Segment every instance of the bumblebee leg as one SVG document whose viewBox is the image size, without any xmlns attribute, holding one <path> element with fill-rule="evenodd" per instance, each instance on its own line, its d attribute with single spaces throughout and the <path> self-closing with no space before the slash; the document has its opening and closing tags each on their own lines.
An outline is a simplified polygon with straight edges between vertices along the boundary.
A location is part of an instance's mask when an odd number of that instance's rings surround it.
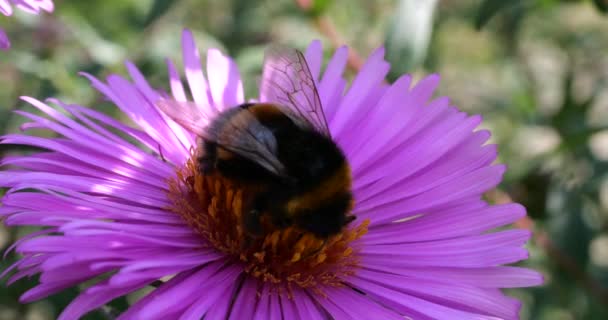
<svg viewBox="0 0 608 320">
<path fill-rule="evenodd" d="M 344 225 L 348 225 L 349 224 L 356 219 L 356 216 L 354 215 L 350 215 L 345 218 Z"/>
</svg>

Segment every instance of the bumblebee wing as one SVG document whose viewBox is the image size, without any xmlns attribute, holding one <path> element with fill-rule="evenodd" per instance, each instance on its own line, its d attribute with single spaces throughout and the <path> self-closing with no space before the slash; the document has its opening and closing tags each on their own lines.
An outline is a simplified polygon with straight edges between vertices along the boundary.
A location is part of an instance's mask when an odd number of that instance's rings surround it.
<svg viewBox="0 0 608 320">
<path fill-rule="evenodd" d="M 192 102 L 183 102 L 170 99 L 161 99 L 155 105 L 177 123 L 206 141 L 215 143 L 229 151 L 255 162 L 270 172 L 279 176 L 284 175 L 284 167 L 276 156 L 277 148 L 276 139 L 270 130 L 259 122 L 251 112 L 245 109 L 235 108 L 219 115 L 204 113 L 206 109 Z"/>
<path fill-rule="evenodd" d="M 204 140 L 213 142 L 230 151 L 247 159 L 252 161 L 278 176 L 285 176 L 285 169 L 283 165 L 276 156 L 277 152 L 277 144 L 276 139 L 272 131 L 260 123 L 252 113 L 245 109 L 236 108 L 224 115 L 220 115 L 213 123 L 213 124 L 204 130 L 202 136 Z"/>
<path fill-rule="evenodd" d="M 262 98 L 270 102 L 274 102 L 279 104 L 287 115 L 300 126 L 307 126 L 312 128 L 330 138 L 330 133 L 315 83 L 304 56 L 300 51 L 293 49 L 278 47 L 274 47 L 267 51 L 265 57 L 263 75 L 261 85 Z"/>
<path fill-rule="evenodd" d="M 156 106 L 174 121 L 191 132 L 201 137 L 205 129 L 210 122 L 212 115 L 204 112 L 207 109 L 193 102 L 179 101 L 163 98 L 156 102 Z"/>
</svg>

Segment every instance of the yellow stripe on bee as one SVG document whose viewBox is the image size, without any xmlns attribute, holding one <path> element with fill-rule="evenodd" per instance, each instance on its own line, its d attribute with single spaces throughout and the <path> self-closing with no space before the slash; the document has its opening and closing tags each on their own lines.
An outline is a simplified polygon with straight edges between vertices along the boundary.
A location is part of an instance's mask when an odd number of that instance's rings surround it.
<svg viewBox="0 0 608 320">
<path fill-rule="evenodd" d="M 255 115 L 257 119 L 262 121 L 284 116 L 283 112 L 275 105 L 271 104 L 266 104 L 260 103 L 253 105 L 246 110 L 248 110 Z"/>
<path fill-rule="evenodd" d="M 235 156 L 233 152 L 227 150 L 220 146 L 219 145 L 216 149 L 217 158 L 221 160 L 229 160 L 233 158 Z"/>
<path fill-rule="evenodd" d="M 351 179 L 350 168 L 344 163 L 331 177 L 323 181 L 312 190 L 292 199 L 287 203 L 286 208 L 289 215 L 292 216 L 302 210 L 313 209 L 317 207 L 322 203 L 328 202 L 335 196 L 350 191 L 351 183 Z"/>
</svg>

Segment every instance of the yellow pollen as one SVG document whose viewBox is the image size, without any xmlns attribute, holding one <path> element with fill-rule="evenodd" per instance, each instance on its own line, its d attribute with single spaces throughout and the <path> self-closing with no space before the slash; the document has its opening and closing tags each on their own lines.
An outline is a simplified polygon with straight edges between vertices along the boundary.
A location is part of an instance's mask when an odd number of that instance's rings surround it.
<svg viewBox="0 0 608 320">
<path fill-rule="evenodd" d="M 245 272 L 263 282 L 277 284 L 279 294 L 283 287 L 290 298 L 293 286 L 309 288 L 323 296 L 322 286 L 342 286 L 341 279 L 354 273 L 359 264 L 357 249 L 352 242 L 366 234 L 369 224 L 369 219 L 346 229 L 341 233 L 326 239 L 319 239 L 312 234 L 293 226 L 282 229 L 278 229 L 271 225 L 267 219 L 261 219 L 264 231 L 262 236 L 255 237 L 247 234 L 242 222 L 247 206 L 255 195 L 255 189 L 249 186 L 239 185 L 217 174 L 202 175 L 197 165 L 196 157 L 194 155 L 184 167 L 179 169 L 174 178 L 169 181 L 169 199 L 172 203 L 170 210 L 177 214 L 204 239 L 203 243 L 233 257 L 235 262 L 243 264 Z"/>
</svg>

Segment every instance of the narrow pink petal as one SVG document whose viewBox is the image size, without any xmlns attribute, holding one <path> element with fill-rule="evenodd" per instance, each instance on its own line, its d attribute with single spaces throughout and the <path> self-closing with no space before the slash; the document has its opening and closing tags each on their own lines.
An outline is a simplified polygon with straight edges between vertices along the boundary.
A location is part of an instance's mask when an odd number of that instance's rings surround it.
<svg viewBox="0 0 608 320">
<path fill-rule="evenodd" d="M 0 50 L 6 50 L 10 48 L 11 46 L 10 40 L 5 32 L 1 27 L 0 29 Z"/>
<path fill-rule="evenodd" d="M 44 10 L 48 12 L 53 12 L 54 10 L 54 4 L 52 0 L 37 0 L 38 6 Z"/>
<path fill-rule="evenodd" d="M 111 196 L 115 198 L 161 208 L 170 205 L 163 190 L 148 188 L 141 185 L 136 188 L 127 184 L 122 184 L 105 180 L 86 177 L 71 176 L 33 172 L 9 171 L 0 172 L 0 186 L 9 187 L 13 188 L 13 191 L 30 188 L 52 188 L 56 187 L 69 189 L 74 191 L 94 193 L 94 194 Z"/>
<path fill-rule="evenodd" d="M 330 124 L 332 135 L 337 142 L 343 141 L 347 138 L 345 134 L 345 129 L 351 128 L 360 121 L 365 118 L 368 110 L 363 109 L 369 107 L 363 103 L 366 98 L 375 88 L 379 86 L 389 70 L 389 65 L 383 60 L 384 52 L 384 48 L 380 48 L 373 52 L 370 56 L 358 74 L 336 112 Z"/>
<path fill-rule="evenodd" d="M 185 310 L 195 301 L 199 298 L 197 293 L 206 291 L 213 287 L 213 285 L 218 285 L 214 290 L 220 290 L 227 285 L 216 282 L 215 276 L 219 274 L 222 263 L 212 263 L 202 267 L 196 272 L 180 281 L 171 281 L 158 288 L 159 292 L 154 295 L 154 299 L 147 299 L 137 303 L 138 306 L 141 302 L 141 306 L 137 313 L 132 315 L 134 318 L 145 319 L 159 319 L 169 314 L 174 310 Z M 178 305 L 175 304 L 176 300 L 180 302 Z"/>
<path fill-rule="evenodd" d="M 216 106 L 220 110 L 225 110 L 240 104 L 244 103 L 244 96 L 241 78 L 238 68 L 235 62 L 228 57 L 223 55 L 218 49 L 210 49 L 207 53 L 207 75 L 209 79 L 209 86 L 211 95 Z"/>
<path fill-rule="evenodd" d="M 321 320 L 325 318 L 324 315 L 317 305 L 314 302 L 310 295 L 308 294 L 302 289 L 296 288 L 293 292 L 294 297 L 293 301 L 297 310 L 300 319 L 303 320 L 309 319 L 312 320 Z"/>
<path fill-rule="evenodd" d="M 354 285 L 363 291 L 377 297 L 394 303 L 394 304 L 403 306 L 403 312 L 409 313 L 412 309 L 428 317 L 435 319 L 466 320 L 500 320 L 500 318 L 487 315 L 478 314 L 457 310 L 419 298 L 391 289 L 360 279 L 356 278 L 349 281 Z"/>
<path fill-rule="evenodd" d="M 52 12 L 54 9 L 54 5 L 52 0 L 12 0 L 14 3 L 23 4 L 34 9 L 39 13 L 40 8 L 41 9 L 48 12 Z"/>
<path fill-rule="evenodd" d="M 509 246 L 487 251 L 476 252 L 456 253 L 451 254 L 445 253 L 440 255 L 430 256 L 422 256 L 417 253 L 413 254 L 401 253 L 397 255 L 377 254 L 362 254 L 362 264 L 374 268 L 375 266 L 382 265 L 390 266 L 394 268 L 417 267 L 463 267 L 467 268 L 486 267 L 492 267 L 504 264 L 513 263 L 527 259 L 529 256 L 527 250 L 518 246 Z"/>
<path fill-rule="evenodd" d="M 205 319 L 212 320 L 225 320 L 230 312 L 231 303 L 234 299 L 239 281 L 235 280 L 234 281 L 225 283 L 229 286 L 229 288 L 225 295 L 215 303 L 211 305 L 210 309 L 208 311 L 205 315 Z M 242 269 L 239 270 L 242 271 Z"/>
<path fill-rule="evenodd" d="M 50 284 L 63 283 L 71 286 L 76 285 L 90 279 L 113 270 L 112 266 L 104 269 L 95 269 L 91 268 L 91 263 L 87 261 L 83 263 L 75 263 L 71 264 L 66 268 L 54 269 L 44 268 L 44 262 L 41 266 L 42 270 L 39 281 L 43 284 Z M 65 271 L 69 270 L 69 272 Z"/>
<path fill-rule="evenodd" d="M 159 92 L 152 88 L 136 66 L 132 63 L 128 61 L 126 65 L 130 75 L 139 91 L 142 92 L 148 102 L 155 107 L 151 108 L 157 111 L 155 112 L 162 117 L 166 125 L 170 129 L 164 134 L 167 136 L 175 136 L 183 148 L 182 152 L 188 156 L 190 148 L 193 144 L 193 140 L 189 133 L 183 128 L 169 119 L 164 113 L 159 110 L 156 106 L 157 101 L 162 97 Z"/>
<path fill-rule="evenodd" d="M 296 306 L 294 299 L 287 297 L 283 295 L 279 295 L 278 298 L 280 305 L 279 316 L 279 320 L 280 318 L 281 313 L 283 315 L 283 319 L 285 318 L 289 318 L 295 320 L 305 320 L 301 318 Z M 308 319 L 312 319 L 310 318 L 305 318 Z"/>
<path fill-rule="evenodd" d="M 172 61 L 166 58 L 167 69 L 168 67 L 169 80 L 172 94 L 174 98 L 178 101 L 187 101 L 187 97 L 179 73 L 175 67 Z"/>
<path fill-rule="evenodd" d="M 343 46 L 338 48 L 328 63 L 322 78 L 318 86 L 318 90 L 325 113 L 326 119 L 331 123 L 338 108 L 340 99 L 346 82 L 343 78 L 343 73 L 346 66 L 348 54 L 348 48 Z"/>
<path fill-rule="evenodd" d="M 66 281 L 51 283 L 41 283 L 32 288 L 28 290 L 19 297 L 19 302 L 24 303 L 30 303 L 42 299 L 46 298 L 63 290 L 72 287 L 97 275 L 99 275 L 99 273 L 93 274 L 90 277 L 76 278 L 71 281 Z"/>
<path fill-rule="evenodd" d="M 310 295 L 315 299 L 317 304 L 320 305 L 329 316 L 330 317 L 324 317 L 321 319 L 327 319 L 327 318 L 335 320 L 353 320 L 352 316 L 343 309 L 348 307 L 346 306 L 338 306 L 338 302 L 324 298 L 315 294 Z"/>
<path fill-rule="evenodd" d="M 207 293 L 201 298 L 193 303 L 190 308 L 183 313 L 179 319 L 182 320 L 196 320 L 203 319 L 203 315 L 208 312 L 211 307 L 219 300 L 228 299 L 226 296 L 230 294 L 231 286 L 225 286 L 227 287 L 215 288 Z"/>
<path fill-rule="evenodd" d="M 54 172 L 69 175 L 78 175 L 90 177 L 99 177 L 122 184 L 133 183 L 143 183 L 149 186 L 162 187 L 165 181 L 161 178 L 135 174 L 124 176 L 126 172 L 117 170 L 111 171 L 98 168 L 80 162 L 74 159 L 68 158 L 56 153 L 46 152 L 24 157 L 5 157 L 0 163 L 0 165 L 11 165 L 26 169 L 33 171 L 39 171 Z"/>
<path fill-rule="evenodd" d="M 472 135 L 472 131 L 481 121 L 479 117 L 471 117 L 465 120 L 465 114 L 461 113 L 449 112 L 447 109 L 443 121 L 436 121 L 433 127 L 420 133 L 416 136 L 400 145 L 397 152 L 389 154 L 390 158 L 376 158 L 382 165 L 377 165 L 371 168 L 361 175 L 361 180 L 356 182 L 358 186 L 365 183 L 366 181 L 382 179 L 381 183 L 374 185 L 375 190 L 383 190 L 397 182 L 405 179 L 416 173 L 420 170 L 432 164 L 436 160 L 464 141 Z M 380 167 L 387 169 L 382 171 L 377 168 Z M 405 163 L 409 164 L 406 166 L 402 165 Z M 389 172 L 398 174 L 388 174 Z M 369 194 L 373 194 L 371 190 Z"/>
<path fill-rule="evenodd" d="M 80 212 L 82 218 L 87 218 L 87 216 L 97 217 L 101 217 L 118 221 L 125 220 L 171 224 L 184 225 L 183 220 L 176 215 L 171 214 L 163 210 L 133 206 L 104 199 L 97 197 L 75 192 L 69 189 L 59 188 L 55 187 L 56 191 L 52 191 L 45 188 L 39 189 L 43 193 L 37 192 L 20 192 L 16 193 L 10 192 L 4 195 L 3 202 L 4 205 L 14 207 L 19 211 L 34 210 L 49 214 L 56 212 L 70 212 L 77 217 Z"/>
<path fill-rule="evenodd" d="M 107 80 L 107 85 L 95 78 L 85 73 L 83 75 L 88 78 L 93 86 L 107 97 L 127 115 L 144 131 L 166 150 L 165 155 L 168 159 L 174 163 L 183 163 L 186 156 L 181 148 L 176 147 L 178 143 L 173 134 L 168 134 L 170 131 L 165 121 L 155 107 L 150 104 L 145 98 L 131 83 L 119 76 L 115 75 L 110 75 Z"/>
<path fill-rule="evenodd" d="M 65 125 L 71 129 L 76 133 L 107 144 L 119 143 L 121 149 L 141 153 L 141 147 L 135 146 L 124 138 L 117 135 L 109 131 L 105 128 L 87 118 L 89 117 L 98 120 L 120 130 L 120 131 L 130 135 L 135 138 L 143 137 L 143 133 L 127 127 L 122 124 L 117 124 L 116 120 L 88 108 L 81 107 L 76 105 L 68 105 L 57 99 L 46 99 L 64 109 L 70 114 L 81 120 L 86 125 L 82 125 L 65 116 L 58 110 L 29 97 L 22 97 L 23 100 L 28 102 L 38 109 L 57 120 L 57 122 Z M 154 151 L 157 147 L 154 142 L 150 147 Z M 147 144 L 145 140 L 141 139 L 142 143 Z M 154 158 L 149 158 L 153 163 Z"/>
<path fill-rule="evenodd" d="M 177 237 L 198 236 L 195 231 L 185 225 L 181 226 L 164 225 L 156 224 L 147 224 L 142 222 L 134 223 L 115 221 L 83 220 L 76 220 L 64 223 L 60 228 L 63 232 L 68 233 L 73 230 L 93 229 L 96 230 L 110 230 L 128 232 L 128 233 L 146 235 L 153 234 L 158 237 Z"/>
<path fill-rule="evenodd" d="M 377 224 L 390 223 L 390 222 L 408 217 L 416 213 L 422 213 L 426 210 L 430 209 L 434 206 L 440 205 L 455 200 L 469 197 L 473 195 L 478 195 L 497 185 L 500 181 L 505 170 L 504 165 L 496 165 L 479 169 L 428 191 L 410 198 L 404 199 L 374 207 L 369 207 L 355 208 L 356 212 L 363 217 L 369 217 L 373 214 L 372 223 Z"/>
<path fill-rule="evenodd" d="M 360 252 L 364 253 L 375 254 L 385 254 L 397 256 L 401 254 L 411 255 L 412 254 L 418 255 L 422 258 L 430 255 L 455 254 L 460 253 L 464 254 L 494 250 L 506 246 L 522 246 L 529 238 L 531 234 L 530 230 L 518 229 L 510 230 L 479 235 L 441 240 L 429 241 L 424 242 L 418 241 L 408 243 L 365 245 Z M 365 244 L 365 237 L 360 241 Z"/>
<path fill-rule="evenodd" d="M 190 270 L 179 273 L 161 285 L 156 289 L 143 297 L 132 305 L 116 319 L 121 320 L 137 319 L 140 315 L 142 309 L 150 304 L 154 304 L 156 298 L 176 288 L 182 284 L 194 274 L 197 270 Z M 173 311 L 181 311 L 188 306 L 180 304 L 173 307 Z"/>
<path fill-rule="evenodd" d="M 423 135 L 427 137 L 427 142 L 430 134 L 434 134 L 446 137 L 446 130 L 452 128 L 459 123 L 459 119 L 464 118 L 464 114 L 458 114 L 454 108 L 449 108 L 449 103 L 448 99 L 442 98 L 434 100 L 427 104 L 421 101 L 417 104 L 409 103 L 403 106 L 404 110 L 400 110 L 402 115 L 392 114 L 390 119 L 382 125 L 374 135 L 370 137 L 371 141 L 366 139 L 364 146 L 367 152 L 354 154 L 352 159 L 350 159 L 354 172 L 364 172 L 367 174 L 366 170 L 377 166 L 378 164 L 390 161 L 395 161 L 402 152 L 407 152 L 411 150 L 410 145 L 420 140 L 419 136 Z"/>
<path fill-rule="evenodd" d="M 281 320 L 283 319 L 282 315 L 281 304 L 281 296 L 277 294 L 273 294 L 275 295 L 270 295 L 269 308 L 270 313 L 269 316 L 269 320 Z"/>
<path fill-rule="evenodd" d="M 90 149 L 91 142 L 95 142 L 96 145 L 101 146 L 101 148 L 94 148 L 95 152 L 100 153 L 106 157 L 117 158 L 126 162 L 137 165 L 144 161 L 149 162 L 151 167 L 156 162 L 157 166 L 167 166 L 158 159 L 149 156 L 136 149 L 131 145 L 125 143 L 121 144 L 117 144 L 98 134 L 76 123 L 70 119 L 63 117 L 59 118 L 60 121 L 64 121 L 64 124 L 73 126 L 71 128 L 67 128 L 47 119 L 22 111 L 15 111 L 19 114 L 34 121 L 51 130 L 60 134 L 69 139 L 71 143 L 74 143 L 85 148 Z M 25 100 L 50 115 L 55 115 L 57 111 L 35 100 L 25 97 Z M 154 171 L 147 169 L 151 172 Z"/>
<path fill-rule="evenodd" d="M 36 3 L 32 0 L 11 0 L 15 6 L 17 8 L 20 10 L 30 14 L 38 14 L 40 13 L 40 9 Z"/>
<path fill-rule="evenodd" d="M 375 302 L 364 295 L 359 293 L 354 290 L 350 290 L 345 288 L 328 287 L 324 289 L 329 299 L 335 300 L 337 305 L 351 317 L 351 319 L 359 319 L 363 320 L 368 319 L 372 315 L 378 319 L 387 319 L 400 320 L 404 319 L 404 316 L 392 310 L 386 308 Z"/>
<path fill-rule="evenodd" d="M 320 79 L 320 73 L 323 57 L 322 44 L 320 40 L 313 40 L 309 45 L 306 50 L 304 54 L 307 63 L 314 80 L 318 83 Z"/>
<path fill-rule="evenodd" d="M 136 87 L 123 78 L 115 75 L 110 75 L 107 79 L 108 84 L 114 95 L 117 99 L 114 101 L 121 110 L 131 117 L 133 121 L 153 138 L 158 141 L 166 152 L 164 154 L 167 159 L 174 163 L 183 163 L 189 154 L 183 149 L 171 130 L 168 126 L 166 121 L 155 106 L 149 101 L 145 97 Z"/>
<path fill-rule="evenodd" d="M 144 132 L 127 126 L 113 118 L 88 108 L 75 105 L 63 105 L 63 107 L 80 120 L 87 124 L 89 128 L 96 131 L 114 141 L 120 143 L 124 143 L 124 139 L 115 135 L 108 131 L 109 128 L 122 132 L 155 153 L 158 152 L 159 147 L 159 143 L 155 141 L 148 134 Z M 150 162 L 150 166 L 154 167 L 155 171 L 165 172 L 169 172 L 170 170 L 169 166 L 163 163 L 157 162 Z M 95 124 L 92 120 L 100 122 L 104 127 Z"/>
<path fill-rule="evenodd" d="M 16 247 L 20 246 L 23 242 L 40 236 L 44 236 L 49 234 L 52 233 L 57 232 L 57 228 L 46 228 L 46 229 L 35 231 L 28 234 L 20 238 L 7 248 L 4 253 L 2 257 L 2 259 L 6 259 L 9 253 L 13 251 Z M 8 273 L 5 269 L 1 274 L 0 272 L 0 278 L 2 278 Z"/>
<path fill-rule="evenodd" d="M 253 297 L 257 297 L 257 280 L 250 277 L 244 276 L 243 283 L 236 297 L 230 313 L 230 317 L 229 320 L 238 320 L 247 318 L 254 314 L 256 307 L 256 303 L 252 302 Z"/>
<path fill-rule="evenodd" d="M 265 282 L 262 287 L 260 292 L 259 299 L 257 302 L 255 313 L 253 315 L 252 320 L 268 320 L 270 315 L 270 300 L 269 285 Z"/>
<path fill-rule="evenodd" d="M 182 34 L 182 46 L 183 62 L 186 76 L 190 89 L 190 91 L 195 102 L 202 106 L 208 106 L 215 110 L 213 106 L 210 103 L 211 99 L 208 95 L 209 87 L 203 73 L 200 61 L 200 55 L 198 49 L 195 44 L 193 35 L 189 30 L 185 29 Z"/>
<path fill-rule="evenodd" d="M 425 280 L 415 279 L 383 273 L 368 271 L 361 271 L 354 277 L 364 279 L 371 282 L 374 282 L 385 287 L 394 289 L 404 293 L 430 300 L 434 300 L 442 304 L 452 304 L 462 306 L 464 310 L 469 309 L 479 313 L 486 314 L 506 319 L 513 319 L 518 317 L 519 305 L 509 300 L 506 300 L 504 296 L 491 295 L 481 288 L 459 284 L 439 282 L 441 278 L 434 280 Z"/>
<path fill-rule="evenodd" d="M 116 298 L 137 290 L 147 285 L 147 282 L 142 282 L 126 287 L 114 287 L 103 283 L 93 286 L 82 293 L 67 306 L 59 316 L 58 320 L 75 320 L 80 318 L 87 313 L 99 307 Z M 92 289 L 97 287 L 98 290 L 93 291 Z"/>
<path fill-rule="evenodd" d="M 380 142 L 380 138 L 376 138 L 378 134 L 378 130 L 386 130 L 387 126 L 393 124 L 391 120 L 397 117 L 399 109 L 404 109 L 407 105 L 407 99 L 411 96 L 408 91 L 411 83 L 411 76 L 405 74 L 395 81 L 379 100 L 373 112 L 370 113 L 365 122 L 359 129 L 360 137 L 375 138 Z M 366 156 L 360 154 L 369 150 L 370 147 L 373 147 L 372 143 L 367 144 L 369 139 L 363 138 L 359 138 L 349 149 L 345 150 L 350 161 L 356 163 L 361 156 Z M 400 122 L 405 123 L 407 119 L 400 119 Z M 366 144 L 366 148 L 361 148 Z M 384 142 L 379 143 L 384 145 Z M 394 103 L 398 101 L 401 103 Z"/>
<path fill-rule="evenodd" d="M 482 288 L 507 288 L 528 287 L 542 284 L 543 280 L 543 276 L 535 271 L 523 268 L 504 266 L 481 268 L 430 267 L 418 268 L 405 268 L 397 269 L 386 266 L 377 265 L 368 269 L 390 274 L 395 274 L 402 275 L 411 279 L 422 279 L 431 281 L 439 279 L 443 282 L 450 283 L 475 286 Z"/>
<path fill-rule="evenodd" d="M 175 261 L 171 261 L 168 256 L 160 257 L 153 259 L 142 259 L 130 264 L 119 272 L 124 273 L 137 272 L 148 269 L 166 266 L 175 266 L 180 265 L 193 267 L 198 265 L 202 265 L 219 260 L 223 257 L 215 251 L 198 250 L 179 256 L 181 255 L 176 254 Z"/>
<path fill-rule="evenodd" d="M 371 228 L 369 232 L 362 241 L 369 244 L 392 243 L 396 243 L 409 241 L 413 242 L 444 239 L 449 239 L 461 236 L 480 234 L 486 231 L 512 223 L 526 215 L 525 207 L 514 203 L 512 204 L 497 205 L 478 209 L 468 208 L 455 208 L 426 214 L 420 217 L 391 225 L 384 225 L 377 228 Z"/>
<path fill-rule="evenodd" d="M 9 0 L 0 0 L 0 11 L 3 15 L 8 16 L 12 15 L 13 12 L 11 4 L 10 5 Z M 1 30 L 0 33 L 2 32 Z"/>
</svg>

